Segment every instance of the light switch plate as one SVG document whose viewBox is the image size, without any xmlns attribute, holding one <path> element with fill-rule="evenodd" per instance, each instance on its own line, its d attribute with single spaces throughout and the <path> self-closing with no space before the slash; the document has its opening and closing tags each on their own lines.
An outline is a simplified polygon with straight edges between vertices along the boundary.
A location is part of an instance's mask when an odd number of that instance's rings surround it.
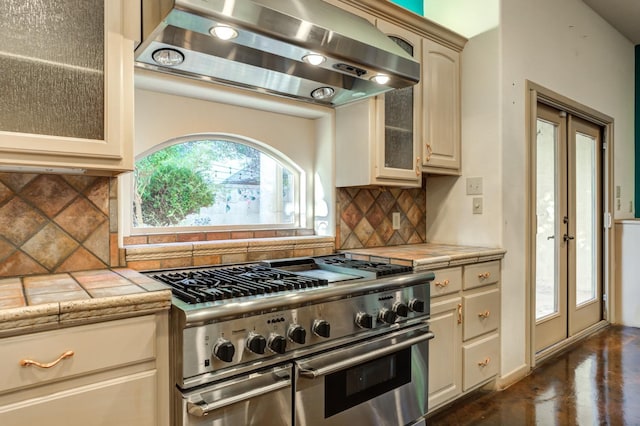
<svg viewBox="0 0 640 426">
<path fill-rule="evenodd" d="M 471 177 L 466 179 L 466 195 L 483 195 L 483 181 L 482 177 Z"/>
<path fill-rule="evenodd" d="M 474 197 L 472 201 L 473 201 L 472 210 L 473 214 L 482 214 L 483 210 L 483 198 L 481 197 Z"/>
</svg>

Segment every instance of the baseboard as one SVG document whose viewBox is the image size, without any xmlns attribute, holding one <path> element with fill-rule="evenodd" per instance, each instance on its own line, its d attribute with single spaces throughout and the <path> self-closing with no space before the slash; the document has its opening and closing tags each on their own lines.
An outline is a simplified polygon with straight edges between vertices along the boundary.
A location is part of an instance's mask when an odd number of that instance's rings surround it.
<svg viewBox="0 0 640 426">
<path fill-rule="evenodd" d="M 503 390 L 509 386 L 513 384 L 527 376 L 530 370 L 529 366 L 527 364 L 523 364 L 510 372 L 502 376 L 496 380 L 496 386 L 497 390 Z"/>
</svg>

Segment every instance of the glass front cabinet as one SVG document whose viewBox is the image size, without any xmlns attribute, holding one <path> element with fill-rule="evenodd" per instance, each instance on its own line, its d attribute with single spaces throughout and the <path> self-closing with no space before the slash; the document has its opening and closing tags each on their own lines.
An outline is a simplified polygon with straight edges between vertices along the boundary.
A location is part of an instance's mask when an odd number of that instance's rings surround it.
<svg viewBox="0 0 640 426">
<path fill-rule="evenodd" d="M 358 14 L 372 22 L 396 43 L 421 63 L 421 81 L 415 86 L 388 92 L 375 98 L 349 104 L 336 108 L 336 186 L 341 187 L 375 185 L 408 187 L 420 187 L 422 183 L 422 173 L 439 174 L 460 174 L 460 52 L 466 43 L 466 39 L 392 3 L 372 0 L 329 0 L 333 3 L 350 11 L 357 7 Z"/>
<path fill-rule="evenodd" d="M 127 0 L 68 0 L 52 2 L 25 2 L 21 0 L 5 0 L 0 7 L 1 26 L 0 67 L 0 170 L 83 172 L 108 175 L 132 169 L 133 107 L 133 55 L 135 26 L 125 27 L 124 16 L 134 21 L 139 14 L 139 2 Z"/>
<path fill-rule="evenodd" d="M 421 187 L 422 165 L 419 152 L 421 144 L 420 134 L 421 82 L 414 86 L 391 91 L 377 97 L 346 105 L 336 109 L 336 169 L 337 186 L 355 186 L 378 185 L 410 187 Z M 403 28 L 380 19 L 369 18 L 397 44 L 420 62 L 422 53 L 420 36 Z"/>
</svg>

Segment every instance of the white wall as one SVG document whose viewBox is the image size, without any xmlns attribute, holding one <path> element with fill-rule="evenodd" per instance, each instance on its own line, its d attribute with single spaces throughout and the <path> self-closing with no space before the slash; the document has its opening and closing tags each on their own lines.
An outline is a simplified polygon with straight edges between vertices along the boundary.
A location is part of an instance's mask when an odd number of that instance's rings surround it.
<svg viewBox="0 0 640 426">
<path fill-rule="evenodd" d="M 634 192 L 634 149 L 633 145 L 634 81 L 634 46 L 580 0 L 502 0 L 500 7 L 500 28 L 469 39 L 462 56 L 462 162 L 463 176 L 459 178 L 431 177 L 427 178 L 427 241 L 499 246 L 508 250 L 503 263 L 502 288 L 502 346 L 501 371 L 503 376 L 516 375 L 525 369 L 527 332 L 525 256 L 526 226 L 526 180 L 525 83 L 529 80 L 614 118 L 615 124 L 614 185 L 621 185 L 623 210 L 614 212 L 616 218 L 633 217 L 628 208 Z M 484 180 L 484 215 L 471 215 L 471 196 L 465 195 L 465 179 L 480 175 Z"/>
</svg>

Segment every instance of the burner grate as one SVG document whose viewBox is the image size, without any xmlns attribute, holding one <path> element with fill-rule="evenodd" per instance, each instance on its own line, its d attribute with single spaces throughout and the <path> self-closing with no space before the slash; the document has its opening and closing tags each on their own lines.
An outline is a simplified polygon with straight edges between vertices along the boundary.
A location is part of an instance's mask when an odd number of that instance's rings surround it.
<svg viewBox="0 0 640 426">
<path fill-rule="evenodd" d="M 190 304 L 215 301 L 228 299 L 298 290 L 329 285 L 328 281 L 323 279 L 302 276 L 260 265 L 243 265 L 241 266 L 227 267 L 193 270 L 158 273 L 152 273 L 151 277 L 171 286 L 174 296 Z"/>
</svg>

